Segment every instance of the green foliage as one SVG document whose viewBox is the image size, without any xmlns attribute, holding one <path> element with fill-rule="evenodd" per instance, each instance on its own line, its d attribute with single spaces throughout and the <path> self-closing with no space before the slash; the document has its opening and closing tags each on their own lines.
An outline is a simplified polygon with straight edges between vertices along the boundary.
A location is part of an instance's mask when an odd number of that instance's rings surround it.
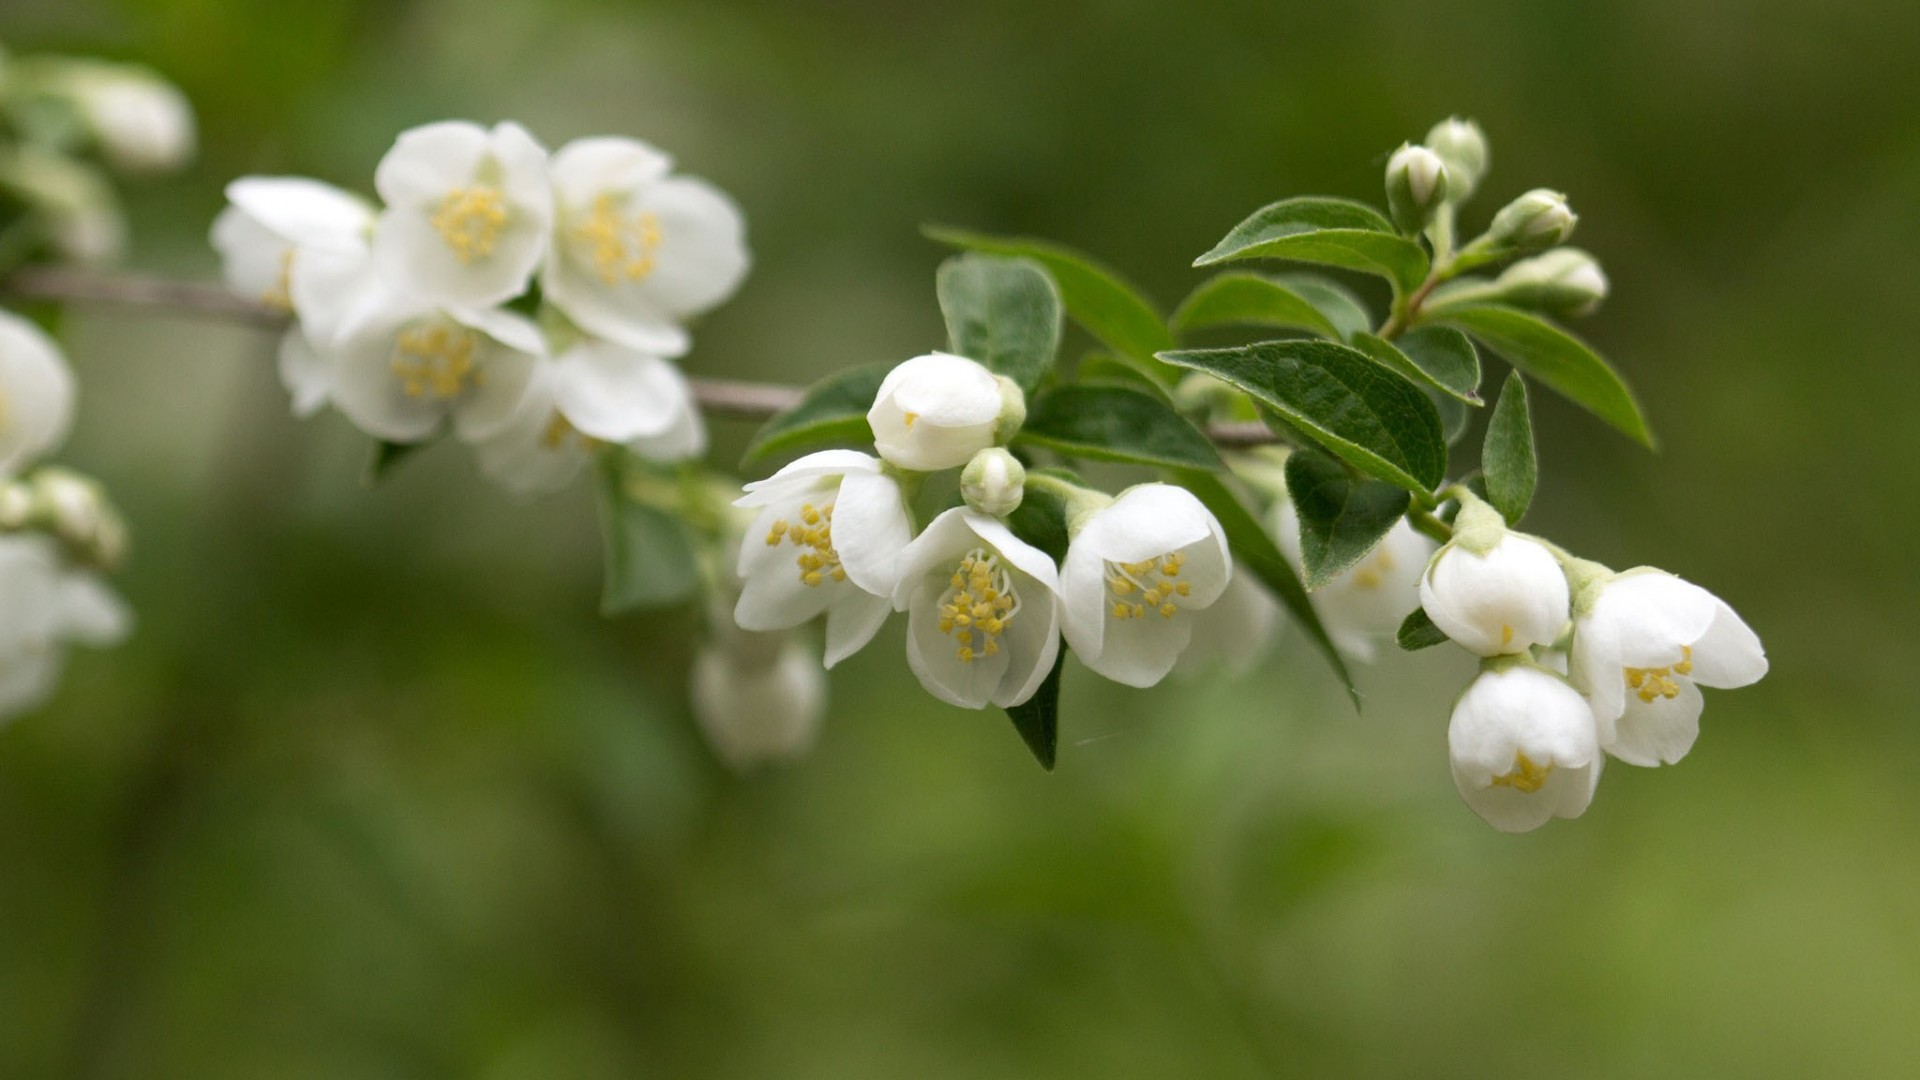
<svg viewBox="0 0 1920 1080">
<path fill-rule="evenodd" d="M 1233 228 L 1214 248 L 1194 261 L 1194 266 L 1207 266 L 1229 261 L 1254 258 L 1271 258 L 1308 262 L 1378 275 L 1388 280 L 1401 296 L 1416 290 L 1428 274 L 1429 264 L 1425 249 L 1398 234 L 1391 223 L 1371 207 L 1347 200 L 1321 197 L 1298 197 L 1268 205 Z"/>
<path fill-rule="evenodd" d="M 1034 262 L 1025 258 L 969 253 L 946 260 L 938 270 L 936 286 L 939 304 L 948 328 L 950 350 L 1013 380 L 1030 394 L 1051 369 L 1058 354 L 1063 322 L 1060 296 L 1047 272 Z"/>
<path fill-rule="evenodd" d="M 1478 392 L 1481 375 L 1479 357 L 1470 339 L 1460 331 L 1446 327 L 1419 327 L 1405 333 L 1392 342 L 1369 333 L 1356 334 L 1352 343 L 1357 348 L 1416 382 L 1459 400 L 1476 406 L 1484 404 Z"/>
<path fill-rule="evenodd" d="M 1027 747 L 1044 770 L 1051 772 L 1055 766 L 1058 740 L 1058 709 L 1060 684 L 1066 653 L 1064 646 L 1057 655 L 1052 668 L 1032 697 L 1025 702 L 1005 710 Z"/>
<path fill-rule="evenodd" d="M 857 445 L 871 443 L 873 435 L 865 417 L 891 365 L 869 365 L 846 370 L 815 383 L 796 406 L 772 418 L 753 436 L 742 462 L 751 462 L 779 453 L 832 445 Z"/>
<path fill-rule="evenodd" d="M 1620 376 L 1585 342 L 1537 316 L 1500 305 L 1471 305 L 1447 308 L 1435 315 L 1435 321 L 1463 329 L 1520 369 L 1648 447 L 1655 445 L 1638 404 Z"/>
<path fill-rule="evenodd" d="M 1432 621 L 1423 608 L 1416 607 L 1403 621 L 1396 633 L 1396 642 L 1401 649 L 1408 651 L 1416 651 L 1444 643 L 1449 639 Z"/>
<path fill-rule="evenodd" d="M 1164 399 L 1130 385 L 1083 383 L 1058 387 L 1034 398 L 1017 442 L 1045 447 L 1073 457 L 1166 467 L 1212 469 L 1221 468 L 1220 456 L 1206 434 L 1172 408 Z"/>
<path fill-rule="evenodd" d="M 1048 468 L 1032 470 L 1020 504 L 1005 520 L 1009 528 L 1016 536 L 1045 553 L 1057 563 L 1064 559 L 1070 543 L 1067 524 L 1067 506 L 1061 494 L 1052 487 L 1031 483 L 1035 476 L 1048 476 L 1078 485 L 1085 483 L 1069 470 Z"/>
<path fill-rule="evenodd" d="M 1491 414 L 1483 446 L 1481 463 L 1488 500 L 1502 515 L 1509 525 L 1516 525 L 1526 513 L 1534 493 L 1537 481 L 1537 461 L 1529 411 L 1527 386 L 1520 372 L 1510 372 Z"/>
<path fill-rule="evenodd" d="M 701 579 L 693 540 L 679 516 L 632 499 L 629 487 L 630 456 L 616 449 L 602 455 L 596 469 L 597 493 L 603 537 L 604 581 L 601 611 L 607 616 L 683 602 L 695 595 Z"/>
<path fill-rule="evenodd" d="M 1361 470 L 1412 491 L 1425 502 L 1444 478 L 1447 454 L 1440 421 L 1432 401 L 1417 386 L 1353 348 L 1326 341 L 1299 340 L 1268 342 L 1226 349 L 1181 351 L 1162 354 L 1162 359 L 1177 366 L 1209 373 L 1243 390 L 1286 420 L 1290 425 Z"/>
<path fill-rule="evenodd" d="M 1339 461 L 1315 451 L 1301 450 L 1290 455 L 1284 467 L 1288 494 L 1299 517 L 1302 562 L 1308 591 L 1324 587 L 1363 558 L 1406 512 L 1411 498 L 1404 489 L 1375 480 L 1354 477 Z"/>
<path fill-rule="evenodd" d="M 1330 280 L 1311 274 L 1267 275 L 1244 271 L 1230 271 L 1213 277 L 1194 290 L 1171 317 L 1174 330 L 1182 332 L 1224 325 L 1251 325 L 1304 330 L 1336 340 L 1348 340 L 1371 325 L 1370 316 L 1350 291 Z"/>
</svg>

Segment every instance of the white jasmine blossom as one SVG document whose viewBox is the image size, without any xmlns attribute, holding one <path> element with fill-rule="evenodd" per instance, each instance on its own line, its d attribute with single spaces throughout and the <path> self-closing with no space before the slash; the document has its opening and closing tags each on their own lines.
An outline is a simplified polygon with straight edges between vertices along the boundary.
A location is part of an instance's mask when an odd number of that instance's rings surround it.
<svg viewBox="0 0 1920 1080">
<path fill-rule="evenodd" d="M 1447 731 L 1453 778 L 1462 797 L 1477 814 L 1502 832 L 1525 832 L 1539 827 L 1552 817 L 1577 818 L 1589 805 L 1602 768 L 1594 716 L 1585 699 L 1559 676 L 1518 661 L 1483 670 L 1457 702 Z"/>
<path fill-rule="evenodd" d="M 1600 578 L 1580 596 L 1584 610 L 1574 620 L 1572 671 L 1590 696 L 1599 722 L 1601 748 L 1625 762 L 1646 767 L 1675 763 L 1687 754 L 1698 734 L 1703 701 L 1697 686 L 1732 688 L 1753 684 L 1766 674 L 1769 665 L 1760 639 L 1724 601 L 1700 587 L 1659 569 L 1643 568 Z"/>
<path fill-rule="evenodd" d="M 1197 674 L 1216 667 L 1235 677 L 1250 673 L 1270 648 L 1281 627 L 1281 606 L 1264 585 L 1240 563 L 1235 564 L 1222 595 L 1204 610 L 1193 612 L 1191 638 L 1173 671 L 1181 677 Z"/>
<path fill-rule="evenodd" d="M 999 520 L 958 506 L 941 514 L 901 553 L 893 606 L 909 613 L 908 659 L 924 688 L 943 701 L 965 708 L 1010 707 L 1029 700 L 1052 669 L 1061 642 L 1057 567 L 1043 552 L 1020 540 Z"/>
<path fill-rule="evenodd" d="M 827 615 L 825 664 L 830 668 L 865 645 L 884 621 L 895 593 L 902 554 L 913 535 L 902 488 L 876 458 L 855 451 L 829 450 L 801 457 L 767 479 L 747 484 L 736 506 L 759 510 L 742 543 L 737 570 L 743 583 L 734 618 L 746 630 L 767 631 L 791 628 L 823 613 Z"/>
<path fill-rule="evenodd" d="M 1144 688 L 1158 683 L 1173 667 L 1190 643 L 1195 617 L 1221 597 L 1231 575 L 1232 563 L 1224 533 L 1216 518 L 1185 488 L 1153 482 L 1128 489 L 1107 505 L 1074 523 L 1074 534 L 1059 578 L 1066 642 L 1090 669 L 1123 684 Z"/>
<path fill-rule="evenodd" d="M 75 380 L 59 347 L 36 324 L 0 309 L 0 476 L 11 475 L 63 441 L 71 424 L 76 394 Z"/>
<path fill-rule="evenodd" d="M 364 199 L 319 181 L 297 177 L 251 177 L 234 180 L 225 191 L 230 204 L 216 217 L 211 233 L 212 245 L 222 257 L 226 280 L 235 293 L 291 313 L 296 310 L 292 279 L 294 265 L 302 251 L 347 254 L 366 251 L 375 211 Z"/>
<path fill-rule="evenodd" d="M 1475 500 L 1463 508 L 1455 527 L 1455 538 L 1438 551 L 1419 580 L 1420 603 L 1436 626 L 1458 645 L 1483 656 L 1525 652 L 1529 647 L 1554 643 L 1568 623 L 1570 598 L 1566 577 L 1553 553 L 1537 540 L 1505 529 L 1496 511 Z"/>
<path fill-rule="evenodd" d="M 525 318 L 500 310 L 470 312 L 448 311 L 387 292 L 372 297 L 342 328 L 333 353 L 333 401 L 350 420 L 373 436 L 395 442 L 418 442 L 430 436 L 444 420 L 451 419 L 456 434 L 469 442 L 497 434 L 513 422 L 546 345 L 537 328 Z"/>
<path fill-rule="evenodd" d="M 824 717 L 828 693 L 825 669 L 815 652 L 791 633 L 746 631 L 734 625 L 724 604 L 730 597 L 721 595 L 709 620 L 714 638 L 696 650 L 691 678 L 691 703 L 701 730 L 718 757 L 733 770 L 743 771 L 800 757 L 813 747 Z"/>
<path fill-rule="evenodd" d="M 547 250 L 554 212 L 543 147 L 520 125 L 502 122 L 490 130 L 468 122 L 450 121 L 426 125 L 402 133 L 377 168 L 374 185 L 387 206 L 377 225 L 373 248 L 376 263 L 388 285 L 450 307 L 486 307 L 522 294 Z"/>
<path fill-rule="evenodd" d="M 867 416 L 880 456 L 900 468 L 926 472 L 962 466 L 980 451 L 993 446 L 1025 417 L 1018 389 L 970 359 L 937 352 L 907 360 L 888 373 Z M 1018 418 L 1003 417 L 1003 412 L 1014 412 L 1017 404 Z"/>
<path fill-rule="evenodd" d="M 176 170 L 190 161 L 196 149 L 196 126 L 192 107 L 177 87 L 151 71 L 135 66 L 89 62 L 75 64 L 67 85 L 110 165 L 131 172 L 160 172 Z"/>
<path fill-rule="evenodd" d="M 1403 520 L 1396 522 L 1364 558 L 1310 596 L 1311 603 L 1338 649 L 1349 656 L 1369 663 L 1376 657 L 1378 639 L 1393 635 L 1409 612 L 1420 605 L 1420 581 L 1437 545 Z M 1298 514 L 1290 499 L 1281 498 L 1274 505 L 1276 543 L 1296 569 L 1303 567 Z"/>
<path fill-rule="evenodd" d="M 553 155 L 550 171 L 555 207 L 552 251 L 541 279 L 545 298 L 583 328 L 599 336 L 662 356 L 680 356 L 690 345 L 684 322 L 724 301 L 737 289 L 749 266 L 742 213 L 726 195 L 700 179 L 669 175 L 673 163 L 667 155 L 638 140 L 602 136 L 570 142 Z"/>
<path fill-rule="evenodd" d="M 131 617 L 123 603 L 92 572 L 66 567 L 54 540 L 41 534 L 0 535 L 0 610 L 6 613 L 0 621 L 0 718 L 10 717 L 44 703 L 55 688 L 68 645 L 109 646 L 124 638 L 131 626 Z"/>
</svg>

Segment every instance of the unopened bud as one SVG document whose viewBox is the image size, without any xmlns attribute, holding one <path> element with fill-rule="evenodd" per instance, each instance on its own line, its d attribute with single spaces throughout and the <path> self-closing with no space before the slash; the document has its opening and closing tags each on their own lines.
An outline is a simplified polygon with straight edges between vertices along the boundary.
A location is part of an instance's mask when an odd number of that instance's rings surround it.
<svg viewBox="0 0 1920 1080">
<path fill-rule="evenodd" d="M 14 481 L 0 486 L 0 530 L 19 530 L 27 525 L 33 512 L 33 495 L 25 483 Z"/>
<path fill-rule="evenodd" d="M 1023 498 L 1026 470 L 1014 455 L 1005 449 L 996 447 L 984 450 L 975 455 L 962 472 L 961 481 L 962 494 L 968 506 L 978 512 L 997 517 L 1003 516 L 1018 508 Z"/>
<path fill-rule="evenodd" d="M 1562 315 L 1579 316 L 1591 313 L 1608 294 L 1609 282 L 1596 259 L 1585 251 L 1573 248 L 1559 248 L 1513 264 L 1493 282 L 1493 296 L 1501 302 Z"/>
<path fill-rule="evenodd" d="M 1413 235 L 1424 229 L 1448 198 L 1449 178 L 1447 166 L 1439 155 L 1426 147 L 1403 144 L 1389 159 L 1386 169 L 1386 193 L 1392 221 L 1404 234 Z"/>
<path fill-rule="evenodd" d="M 1489 238 L 1497 247 L 1529 252 L 1544 251 L 1561 243 L 1569 237 L 1579 219 L 1569 207 L 1563 194 L 1546 189 L 1535 189 L 1514 200 L 1497 214 L 1488 233 Z"/>
<path fill-rule="evenodd" d="M 1440 157 L 1447 167 L 1448 177 L 1447 199 L 1457 204 L 1470 196 L 1486 173 L 1489 159 L 1489 148 L 1484 134 L 1474 121 L 1454 117 L 1440 122 L 1427 135 L 1425 145 Z"/>
<path fill-rule="evenodd" d="M 80 558 L 103 569 L 114 569 L 124 556 L 127 538 L 124 524 L 107 499 L 100 485 L 91 479 L 61 468 L 51 467 L 38 470 L 27 482 L 28 522 L 53 534 Z M 4 516 L 8 496 L 0 493 L 0 516 Z"/>
</svg>

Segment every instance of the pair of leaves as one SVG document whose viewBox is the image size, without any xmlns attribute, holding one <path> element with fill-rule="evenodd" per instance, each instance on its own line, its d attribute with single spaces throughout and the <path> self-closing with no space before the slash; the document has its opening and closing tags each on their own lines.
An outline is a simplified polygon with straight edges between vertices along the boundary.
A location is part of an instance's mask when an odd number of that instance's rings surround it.
<svg viewBox="0 0 1920 1080">
<path fill-rule="evenodd" d="M 1429 259 L 1422 246 L 1400 235 L 1386 218 L 1367 205 L 1342 199 L 1319 197 L 1298 197 L 1277 202 L 1259 210 L 1231 230 L 1214 248 L 1194 261 L 1196 267 L 1243 259 L 1268 258 L 1307 262 L 1377 275 L 1386 279 L 1398 295 L 1407 295 L 1418 289 L 1429 273 Z"/>
</svg>

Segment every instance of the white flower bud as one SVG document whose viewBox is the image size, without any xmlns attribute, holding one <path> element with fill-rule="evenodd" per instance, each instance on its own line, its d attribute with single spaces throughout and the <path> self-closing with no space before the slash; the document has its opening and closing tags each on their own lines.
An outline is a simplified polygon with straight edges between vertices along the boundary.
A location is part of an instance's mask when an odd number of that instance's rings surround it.
<svg viewBox="0 0 1920 1080">
<path fill-rule="evenodd" d="M 7 312 L 0 310 L 0 403 L 4 403 L 4 423 L 0 423 L 0 475 L 11 474 L 60 443 L 64 438 L 72 420 L 76 390 L 73 377 L 58 346 L 33 323 Z"/>
<path fill-rule="evenodd" d="M 1456 704 L 1448 728 L 1449 757 L 1457 789 L 1470 808 L 1495 828 L 1508 832 L 1529 832 L 1553 817 L 1576 818 L 1589 806 L 1601 769 L 1594 716 L 1585 699 L 1559 676 L 1524 663 L 1496 663 L 1478 676 Z"/>
<path fill-rule="evenodd" d="M 1449 179 L 1447 167 L 1441 157 L 1426 147 L 1403 144 L 1390 158 L 1386 167 L 1386 193 L 1391 216 L 1396 226 L 1404 233 L 1411 235 L 1424 229 L 1448 197 Z"/>
<path fill-rule="evenodd" d="M 1489 297 L 1502 302 L 1568 316 L 1586 315 L 1596 309 L 1608 293 L 1609 283 L 1598 262 L 1587 252 L 1573 248 L 1558 248 L 1513 264 L 1493 282 Z"/>
<path fill-rule="evenodd" d="M 117 168 L 133 172 L 171 172 L 187 164 L 196 150 L 195 116 L 185 96 L 173 84 L 140 67 L 88 63 L 74 78 L 72 91 L 108 162 Z"/>
<path fill-rule="evenodd" d="M 1470 196 L 1486 173 L 1489 159 L 1489 148 L 1484 134 L 1474 121 L 1454 117 L 1440 122 L 1427 135 L 1425 144 L 1445 162 L 1448 176 L 1447 198 L 1457 204 Z"/>
<path fill-rule="evenodd" d="M 755 654 L 768 651 L 762 648 L 735 649 L 711 644 L 696 653 L 691 680 L 691 700 L 698 723 L 713 750 L 729 767 L 739 771 L 804 755 L 815 743 L 827 705 L 827 681 L 821 663 L 806 646 L 781 634 L 766 634 L 777 649 L 769 659 Z"/>
<path fill-rule="evenodd" d="M 867 416 L 880 457 L 900 468 L 927 473 L 962 466 L 980 451 L 1004 441 L 1025 420 L 1024 400 L 1017 386 L 998 377 L 973 360 L 943 353 L 932 353 L 911 359 L 895 367 L 884 379 Z"/>
<path fill-rule="evenodd" d="M 961 489 L 966 505 L 981 513 L 996 517 L 1003 517 L 1019 507 L 1023 498 L 1026 470 L 1013 454 L 1003 448 L 991 447 L 974 455 L 962 472 Z"/>
<path fill-rule="evenodd" d="M 1488 235 L 1494 246 L 1528 252 L 1544 251 L 1561 243 L 1570 236 L 1578 220 L 1577 215 L 1568 207 L 1564 194 L 1545 189 L 1534 189 L 1516 199 L 1501 210 L 1494 219 Z"/>
<path fill-rule="evenodd" d="M 1496 511 L 1474 500 L 1462 509 L 1454 538 L 1434 556 L 1420 582 L 1420 603 L 1437 627 L 1459 645 L 1485 657 L 1518 652 L 1555 641 L 1569 621 L 1569 585 L 1556 557 L 1540 541 L 1506 530 Z"/>
</svg>

